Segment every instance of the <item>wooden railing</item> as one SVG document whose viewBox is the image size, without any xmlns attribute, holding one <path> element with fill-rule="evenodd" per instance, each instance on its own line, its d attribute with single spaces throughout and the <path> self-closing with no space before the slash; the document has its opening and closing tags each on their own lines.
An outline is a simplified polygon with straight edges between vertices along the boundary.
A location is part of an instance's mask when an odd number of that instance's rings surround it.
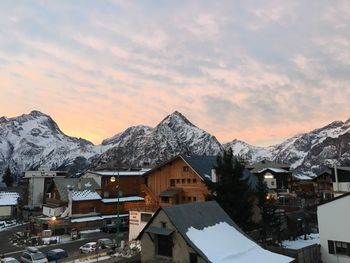
<svg viewBox="0 0 350 263">
<path fill-rule="evenodd" d="M 142 211 L 155 212 L 159 207 L 159 205 L 157 204 L 148 204 L 141 202 L 132 202 L 128 203 L 125 203 L 124 205 L 124 209 L 128 211 Z"/>
</svg>

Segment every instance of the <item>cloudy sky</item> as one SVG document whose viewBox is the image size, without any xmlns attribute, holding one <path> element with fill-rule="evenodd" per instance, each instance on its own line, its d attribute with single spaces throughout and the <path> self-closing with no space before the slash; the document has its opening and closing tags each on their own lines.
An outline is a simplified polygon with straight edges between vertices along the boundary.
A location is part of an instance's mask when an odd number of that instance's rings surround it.
<svg viewBox="0 0 350 263">
<path fill-rule="evenodd" d="M 281 142 L 288 137 L 320 127 L 334 120 L 347 120 L 350 116 L 350 1 L 272 1 L 187 1 L 101 1 L 21 1 L 0 1 L 0 116 L 13 117 L 36 109 L 50 115 L 66 134 L 85 138 L 97 143 L 133 125 L 141 124 L 154 126 L 166 116 L 176 110 L 184 114 L 191 122 L 214 135 L 222 142 L 240 139 L 252 144 L 265 146 Z"/>
</svg>

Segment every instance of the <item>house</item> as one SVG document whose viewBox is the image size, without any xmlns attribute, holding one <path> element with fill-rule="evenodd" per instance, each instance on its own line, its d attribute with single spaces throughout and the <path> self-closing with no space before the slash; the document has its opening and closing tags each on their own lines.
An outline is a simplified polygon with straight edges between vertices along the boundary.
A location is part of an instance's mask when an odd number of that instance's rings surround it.
<svg viewBox="0 0 350 263">
<path fill-rule="evenodd" d="M 80 178 L 93 178 L 100 187 L 101 189 L 101 195 L 103 198 L 116 197 L 118 191 L 120 196 L 139 196 L 141 191 L 140 188 L 144 181 L 143 174 L 151 169 L 145 168 L 142 169 L 125 170 L 107 171 L 88 171 Z M 110 182 L 112 177 L 116 179 L 114 182 Z"/>
<path fill-rule="evenodd" d="M 330 168 L 327 168 L 321 172 L 312 180 L 314 185 L 314 190 L 317 195 L 323 200 L 327 200 L 332 199 L 334 195 L 333 190 L 333 188 L 332 173 Z"/>
<path fill-rule="evenodd" d="M 201 263 L 205 262 L 216 263 L 243 262 L 292 262 L 294 259 L 265 250 L 253 241 L 241 230 L 215 201 L 209 202 L 200 202 L 170 206 L 164 206 L 159 208 L 138 237 L 141 241 L 142 250 L 141 253 L 141 263 L 171 262 L 192 263 Z"/>
<path fill-rule="evenodd" d="M 350 263 L 350 229 L 349 225 L 350 219 L 350 193 L 346 193 L 324 203 L 319 205 L 317 208 L 317 215 L 320 238 L 322 262 L 333 263 Z"/>
<path fill-rule="evenodd" d="M 346 193 L 350 192 L 350 167 L 340 167 L 334 166 L 334 167 L 330 169 L 332 176 L 333 188 L 334 196 L 336 197 Z"/>
<path fill-rule="evenodd" d="M 10 219 L 17 218 L 17 208 L 19 195 L 17 192 L 13 192 L 1 191 L 0 194 L 0 219 Z"/>
<path fill-rule="evenodd" d="M 36 208 L 41 210 L 42 206 L 46 201 L 46 197 L 45 194 L 47 190 L 53 179 L 58 177 L 63 178 L 65 177 L 67 173 L 63 171 L 51 171 L 45 167 L 41 167 L 36 171 L 25 171 L 24 175 L 21 180 L 20 184 L 22 188 L 23 195 L 23 199 L 21 204 L 24 209 L 31 210 L 35 210 Z"/>
<path fill-rule="evenodd" d="M 142 196 L 144 196 L 145 201 L 143 205 L 130 207 L 129 212 L 129 240 L 133 240 L 147 223 L 147 218 L 155 212 L 159 206 L 166 205 L 184 204 L 188 203 L 205 201 L 209 191 L 205 183 L 208 180 L 216 181 L 217 177 L 215 171 L 217 156 L 197 155 L 179 155 L 146 172 L 144 175 L 145 184 L 141 185 Z M 246 168 L 243 172 L 243 178 L 248 180 L 250 187 L 254 189 L 257 184 L 257 178 L 250 173 Z M 254 208 L 254 220 L 259 222 L 260 218 L 259 211 Z"/>
<path fill-rule="evenodd" d="M 94 229 L 109 225 L 118 217 L 123 220 L 127 220 L 129 215 L 128 213 L 130 204 L 144 203 L 144 198 L 137 196 L 121 196 L 110 198 L 102 198 L 101 193 L 103 191 L 93 178 L 55 178 L 48 189 L 47 193 L 46 204 L 44 204 L 42 214 L 47 217 L 41 217 L 38 225 L 38 229 L 54 229 L 60 233 L 67 232 L 72 228 L 83 229 Z M 117 214 L 117 206 L 119 209 L 119 214 Z"/>
<path fill-rule="evenodd" d="M 263 177 L 266 183 L 269 190 L 277 192 L 282 191 L 284 192 L 289 190 L 290 186 L 289 183 L 292 179 L 292 173 L 288 164 L 283 164 L 265 160 L 245 167 L 253 174 L 259 177 Z"/>
<path fill-rule="evenodd" d="M 202 156 L 194 155 L 190 156 L 184 155 L 179 155 L 144 173 L 145 183 L 141 188 L 145 197 L 146 203 L 154 203 L 160 205 L 167 205 L 180 204 L 194 202 L 201 202 L 205 201 L 205 197 L 209 194 L 208 188 L 205 184 L 205 180 L 216 180 L 216 176 L 214 167 L 216 163 L 216 156 Z"/>
</svg>

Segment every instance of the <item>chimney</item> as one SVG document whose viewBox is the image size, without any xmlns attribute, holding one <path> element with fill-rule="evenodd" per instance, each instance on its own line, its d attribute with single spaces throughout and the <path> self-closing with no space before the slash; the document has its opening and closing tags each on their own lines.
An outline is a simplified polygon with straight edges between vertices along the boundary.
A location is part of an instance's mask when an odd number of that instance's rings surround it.
<svg viewBox="0 0 350 263">
<path fill-rule="evenodd" d="M 337 166 L 335 162 L 334 167 L 335 182 L 335 185 L 334 189 L 335 191 L 339 191 L 339 183 L 338 179 Z"/>
<path fill-rule="evenodd" d="M 217 170 L 213 169 L 211 171 L 211 178 L 212 182 L 215 182 L 213 183 L 217 182 L 217 178 L 216 171 Z"/>
<path fill-rule="evenodd" d="M 77 186 L 79 191 L 81 191 L 82 190 L 82 186 L 81 179 L 79 178 Z"/>
<path fill-rule="evenodd" d="M 72 197 L 73 187 L 69 186 L 67 187 L 68 195 L 68 208 L 69 212 L 68 213 L 68 217 L 71 218 L 72 214 Z"/>
</svg>

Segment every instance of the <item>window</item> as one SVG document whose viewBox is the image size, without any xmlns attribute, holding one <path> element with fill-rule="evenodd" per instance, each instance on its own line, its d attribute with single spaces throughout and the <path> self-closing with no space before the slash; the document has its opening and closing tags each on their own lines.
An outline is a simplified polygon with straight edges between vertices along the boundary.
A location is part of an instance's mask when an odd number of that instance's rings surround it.
<svg viewBox="0 0 350 263">
<path fill-rule="evenodd" d="M 193 200 L 193 201 L 197 201 L 196 197 L 194 195 Z"/>
<path fill-rule="evenodd" d="M 191 179 L 187 179 L 187 183 L 190 184 L 191 183 Z"/>
<path fill-rule="evenodd" d="M 179 184 L 180 184 L 180 179 L 176 179 L 176 183 Z"/>
<path fill-rule="evenodd" d="M 161 197 L 161 201 L 165 203 L 169 203 L 169 197 Z"/>
<path fill-rule="evenodd" d="M 175 186 L 175 179 L 170 179 L 170 186 Z"/>
<path fill-rule="evenodd" d="M 347 242 L 337 241 L 328 240 L 328 248 L 329 254 L 344 255 L 350 256 L 350 243 Z"/>
<path fill-rule="evenodd" d="M 94 207 L 90 207 L 90 213 L 95 213 L 96 212 L 96 208 Z"/>
<path fill-rule="evenodd" d="M 189 166 L 183 166 L 183 172 L 188 172 L 189 170 Z"/>
<path fill-rule="evenodd" d="M 152 215 L 153 214 L 145 213 L 141 213 L 141 222 L 147 222 L 151 219 Z"/>
<path fill-rule="evenodd" d="M 186 197 L 184 196 L 182 196 L 182 201 L 186 201 Z"/>
<path fill-rule="evenodd" d="M 195 183 L 193 184 L 197 183 L 197 179 L 195 177 L 193 180 L 192 178 L 192 183 Z"/>
<path fill-rule="evenodd" d="M 182 179 L 182 184 L 185 184 L 186 180 L 184 179 Z"/>
<path fill-rule="evenodd" d="M 159 255 L 163 256 L 172 257 L 172 250 L 173 244 L 172 239 L 172 235 L 167 236 L 161 235 L 156 235 L 157 239 L 157 245 L 156 254 Z"/>
<path fill-rule="evenodd" d="M 191 201 L 191 197 L 189 196 L 188 195 L 187 199 L 190 203 Z"/>
<path fill-rule="evenodd" d="M 162 222 L 164 221 L 160 222 L 161 223 L 161 227 L 164 228 L 166 228 L 166 222 Z"/>
<path fill-rule="evenodd" d="M 275 185 L 274 181 L 271 181 L 271 185 L 274 186 Z"/>
<path fill-rule="evenodd" d="M 196 254 L 195 253 L 191 253 L 189 254 L 190 258 L 190 263 L 198 263 L 198 259 Z"/>
</svg>

